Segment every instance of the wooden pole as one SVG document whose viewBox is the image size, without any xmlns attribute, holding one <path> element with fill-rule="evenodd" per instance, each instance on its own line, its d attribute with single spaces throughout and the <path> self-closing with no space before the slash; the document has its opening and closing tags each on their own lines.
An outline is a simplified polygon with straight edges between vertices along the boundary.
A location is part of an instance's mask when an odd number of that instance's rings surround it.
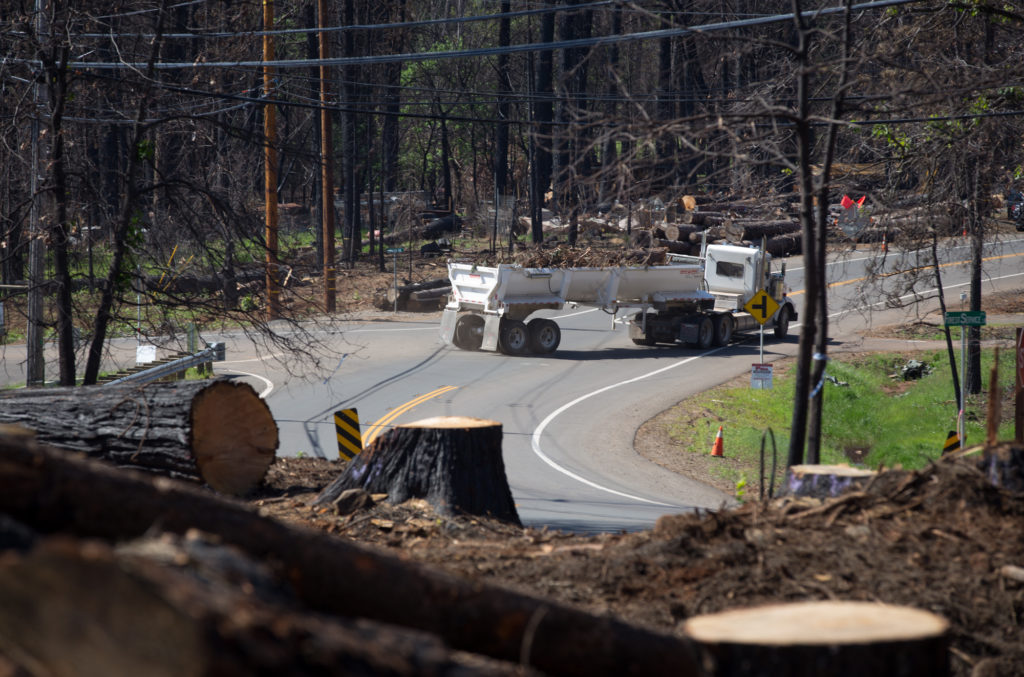
<svg viewBox="0 0 1024 677">
<path fill-rule="evenodd" d="M 1024 443 L 1024 328 L 1017 328 L 1016 333 L 1016 375 L 1015 398 L 1015 440 L 1019 443 Z"/>
<path fill-rule="evenodd" d="M 274 320 L 280 316 L 280 307 L 278 275 L 278 210 L 277 189 L 276 114 L 276 109 L 272 102 L 275 75 L 273 66 L 264 65 L 264 96 L 267 102 L 264 107 L 265 167 L 266 266 L 267 320 Z M 263 54 L 264 62 L 274 61 L 273 37 L 270 33 L 273 29 L 274 19 L 273 0 L 264 0 L 263 5 L 264 31 L 263 42 Z"/>
<path fill-rule="evenodd" d="M 328 66 L 320 64 L 320 102 L 322 191 L 323 266 L 324 274 L 324 303 L 326 312 L 334 312 L 336 308 L 336 279 L 334 233 L 333 160 L 333 141 L 328 92 L 329 72 Z M 326 0 L 318 0 L 319 48 L 319 56 L 322 61 L 330 57 L 327 34 L 324 30 L 326 24 L 327 6 Z"/>
</svg>

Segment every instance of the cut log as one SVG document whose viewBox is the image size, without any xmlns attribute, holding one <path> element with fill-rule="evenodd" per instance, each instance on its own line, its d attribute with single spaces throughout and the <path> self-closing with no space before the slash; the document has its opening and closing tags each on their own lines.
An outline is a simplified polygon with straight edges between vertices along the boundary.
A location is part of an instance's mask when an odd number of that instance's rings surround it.
<svg viewBox="0 0 1024 677">
<path fill-rule="evenodd" d="M 346 489 L 362 489 L 371 493 L 387 493 L 390 502 L 397 504 L 413 498 L 423 498 L 441 514 L 468 514 L 486 516 L 520 525 L 505 472 L 502 456 L 502 426 L 498 422 L 474 418 L 450 416 L 427 419 L 397 427 L 380 437 L 348 464 L 344 472 L 318 495 L 312 505 L 332 504 Z"/>
<path fill-rule="evenodd" d="M 802 244 L 802 234 L 798 233 L 776 236 L 768 239 L 766 243 L 766 251 L 774 257 L 784 257 L 801 252 Z"/>
<path fill-rule="evenodd" d="M 689 677 L 700 674 L 690 642 L 502 588 L 467 580 L 359 546 L 347 540 L 261 517 L 240 503 L 164 478 L 153 478 L 41 446 L 22 438 L 0 438 L 0 512 L 38 531 L 121 541 L 140 537 L 158 523 L 165 531 L 181 534 L 193 528 L 218 536 L 225 544 L 237 546 L 255 559 L 269 561 L 291 584 L 298 598 L 313 611 L 363 618 L 429 631 L 456 648 L 534 667 L 543 672 L 562 675 L 629 675 Z"/>
<path fill-rule="evenodd" d="M 61 537 L 49 538 L 24 557 L 7 557 L 0 566 L 0 632 L 7 650 L 41 674 L 72 677 L 85 674 L 166 676 L 193 675 L 322 674 L 415 676 L 424 674 L 519 675 L 520 666 L 453 652 L 435 637 L 379 623 L 332 618 L 304 612 L 285 588 L 274 582 L 265 566 L 229 548 L 201 539 L 201 533 L 182 539 L 163 535 L 110 548 L 102 543 Z"/>
<path fill-rule="evenodd" d="M 268 406 L 249 384 L 222 379 L 213 380 L 157 382 L 141 386 L 125 385 L 7 390 L 0 393 L 0 422 L 17 424 L 34 431 L 39 442 L 84 453 L 116 465 L 131 466 L 177 478 L 203 482 L 223 493 L 242 495 L 259 485 L 275 458 L 278 442 L 278 429 Z"/>
<path fill-rule="evenodd" d="M 876 603 L 848 601 L 827 601 L 772 605 L 733 610 L 691 618 L 684 625 L 683 632 L 698 644 L 706 674 L 716 677 L 848 677 L 867 675 L 874 677 L 915 677 L 921 675 L 942 677 L 950 674 L 948 621 L 934 614 L 913 608 Z"/>
<path fill-rule="evenodd" d="M 444 288 L 450 289 L 451 282 L 447 277 L 430 280 L 405 284 L 396 287 L 392 286 L 383 291 L 383 295 L 375 298 L 375 307 L 386 310 L 407 310 L 408 301 L 413 293 Z"/>
<path fill-rule="evenodd" d="M 785 481 L 778 495 L 807 496 L 818 498 L 831 498 L 850 490 L 863 488 L 864 485 L 877 475 L 876 471 L 854 468 L 847 465 L 793 465 L 788 469 Z"/>
<path fill-rule="evenodd" d="M 653 245 L 666 249 L 669 253 L 688 255 L 694 252 L 694 246 L 687 242 L 664 240 L 655 240 Z"/>
</svg>

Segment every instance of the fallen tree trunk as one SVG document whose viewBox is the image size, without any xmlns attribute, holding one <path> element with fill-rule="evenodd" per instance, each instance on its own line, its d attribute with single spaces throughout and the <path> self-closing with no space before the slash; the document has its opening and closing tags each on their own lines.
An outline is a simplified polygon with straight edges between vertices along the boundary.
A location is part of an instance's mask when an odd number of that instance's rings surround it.
<svg viewBox="0 0 1024 677">
<path fill-rule="evenodd" d="M 430 280 L 389 287 L 375 298 L 375 306 L 383 310 L 405 310 L 412 293 L 443 288 L 450 288 L 451 282 L 447 277 Z"/>
<path fill-rule="evenodd" d="M 0 437 L 0 511 L 36 530 L 119 541 L 140 537 L 157 524 L 166 531 L 179 534 L 197 528 L 247 552 L 251 557 L 274 564 L 276 572 L 290 582 L 299 599 L 314 611 L 369 619 L 430 631 L 453 647 L 534 667 L 546 673 L 565 675 L 630 675 L 687 677 L 700 674 L 689 641 L 639 628 L 606 616 L 599 616 L 476 581 L 466 580 L 358 546 L 344 539 L 263 518 L 239 503 L 163 478 L 151 478 L 11 437 Z"/>
<path fill-rule="evenodd" d="M 8 654 L 54 677 L 71 677 L 84 674 L 167 676 L 193 675 L 322 674 L 414 676 L 421 675 L 520 675 L 521 666 L 453 652 L 434 636 L 364 620 L 339 619 L 306 612 L 285 587 L 275 582 L 265 565 L 196 533 L 180 538 L 165 534 L 110 547 L 98 542 L 61 537 L 48 538 L 26 555 L 9 554 L 0 565 L 0 631 Z"/>
<path fill-rule="evenodd" d="M 318 495 L 312 505 L 332 503 L 346 489 L 362 489 L 370 493 L 387 493 L 390 502 L 397 504 L 413 498 L 423 498 L 441 514 L 448 515 L 459 513 L 486 516 L 519 525 L 519 519 L 507 480 L 502 457 L 502 426 L 498 422 L 472 418 L 451 416 L 427 419 L 399 426 L 378 438 L 348 464 L 344 472 Z"/>
<path fill-rule="evenodd" d="M 278 429 L 268 406 L 248 384 L 220 379 L 191 381 L 155 382 L 142 386 L 126 385 L 6 390 L 0 393 L 0 423 L 17 424 L 34 432 L 39 442 L 86 454 L 120 466 L 131 466 L 169 476 L 203 482 L 223 493 L 243 495 L 259 484 L 274 460 L 278 444 Z"/>
</svg>

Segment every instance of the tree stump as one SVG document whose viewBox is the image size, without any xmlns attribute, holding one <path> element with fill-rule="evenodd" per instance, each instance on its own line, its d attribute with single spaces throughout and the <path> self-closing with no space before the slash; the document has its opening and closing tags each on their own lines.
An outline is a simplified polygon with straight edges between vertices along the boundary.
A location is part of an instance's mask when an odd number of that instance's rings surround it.
<svg viewBox="0 0 1024 677">
<path fill-rule="evenodd" d="M 807 496 L 817 498 L 828 498 L 835 497 L 849 490 L 862 487 L 876 475 L 875 471 L 855 468 L 845 465 L 794 465 L 788 469 L 786 480 L 778 495 Z"/>
<path fill-rule="evenodd" d="M 399 426 L 377 439 L 347 465 L 346 470 L 315 499 L 314 506 L 333 502 L 346 489 L 360 488 L 372 493 L 386 493 L 393 504 L 414 498 L 426 499 L 440 514 L 464 513 L 491 517 L 516 524 L 520 523 L 508 483 L 501 453 L 502 425 L 493 421 L 464 417 L 437 417 Z"/>
<path fill-rule="evenodd" d="M 691 618 L 684 625 L 684 633 L 696 642 L 705 674 L 715 677 L 849 677 L 868 675 L 872 677 L 942 677 L 950 674 L 948 647 L 948 622 L 935 614 L 907 607 L 855 601 L 826 601 L 773 605 L 733 610 Z"/>
<path fill-rule="evenodd" d="M 268 406 L 248 384 L 222 379 L 149 383 L 143 386 L 125 385 L 7 390 L 0 393 L 0 423 L 16 424 L 35 432 L 37 442 L 86 454 L 120 466 L 130 466 L 178 478 L 204 482 L 217 491 L 240 496 L 260 484 L 274 459 L 278 444 L 278 429 Z"/>
</svg>

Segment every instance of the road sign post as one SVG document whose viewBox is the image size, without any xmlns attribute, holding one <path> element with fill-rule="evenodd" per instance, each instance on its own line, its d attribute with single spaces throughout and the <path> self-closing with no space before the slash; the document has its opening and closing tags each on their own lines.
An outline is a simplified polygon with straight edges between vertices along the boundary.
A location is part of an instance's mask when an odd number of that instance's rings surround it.
<svg viewBox="0 0 1024 677">
<path fill-rule="evenodd" d="M 966 326 L 984 326 L 986 322 L 986 315 L 984 311 L 954 311 L 945 313 L 944 322 L 946 326 L 960 326 L 961 340 L 961 348 L 960 409 L 958 413 L 958 426 L 961 448 L 966 448 L 965 421 L 964 413 L 966 408 L 965 404 L 966 388 L 965 358 L 966 350 Z M 961 300 L 965 300 L 965 295 L 961 295 Z"/>
<path fill-rule="evenodd" d="M 760 362 L 764 363 L 764 325 L 779 310 L 779 304 L 762 288 L 744 305 L 744 309 L 760 324 Z"/>
</svg>

